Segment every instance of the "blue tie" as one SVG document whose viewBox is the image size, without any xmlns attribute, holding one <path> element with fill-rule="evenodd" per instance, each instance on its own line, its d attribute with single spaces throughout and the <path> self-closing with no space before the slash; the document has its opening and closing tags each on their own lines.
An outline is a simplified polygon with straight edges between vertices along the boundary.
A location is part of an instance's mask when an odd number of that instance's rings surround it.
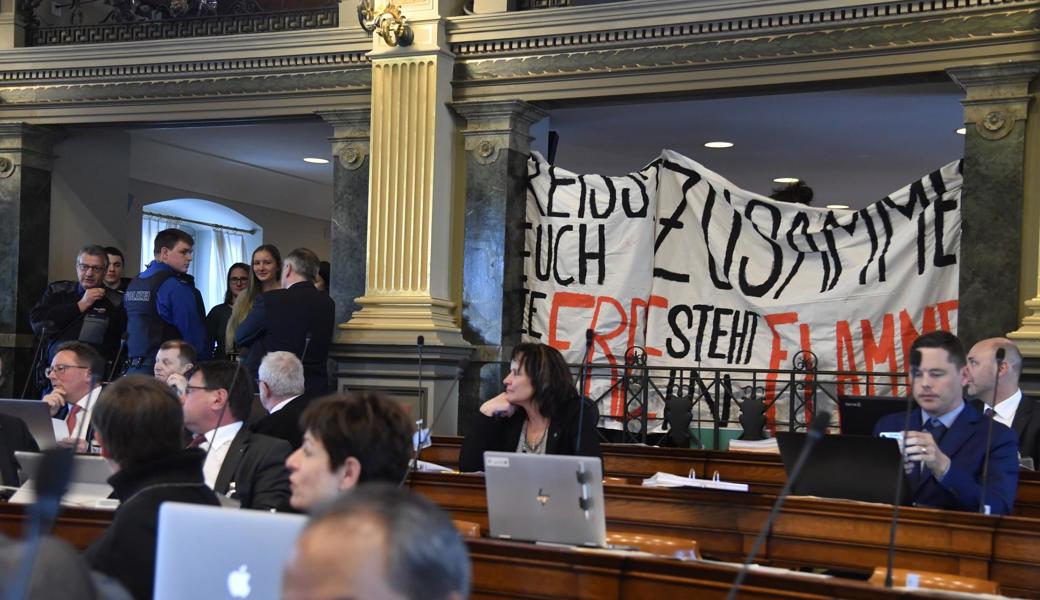
<svg viewBox="0 0 1040 600">
<path fill-rule="evenodd" d="M 925 426 L 925 431 L 928 431 L 932 436 L 936 444 L 939 444 L 943 436 L 947 430 L 947 427 L 938 419 L 931 417 Z"/>
</svg>

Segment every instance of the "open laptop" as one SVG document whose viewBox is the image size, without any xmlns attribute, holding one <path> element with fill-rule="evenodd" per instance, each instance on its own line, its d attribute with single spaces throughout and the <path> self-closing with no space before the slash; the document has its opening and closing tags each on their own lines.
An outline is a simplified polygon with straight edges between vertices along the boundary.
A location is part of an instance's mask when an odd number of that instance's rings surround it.
<svg viewBox="0 0 1040 600">
<path fill-rule="evenodd" d="M 154 600 L 179 600 L 185 598 L 246 598 L 250 600 L 278 600 L 281 596 L 283 568 L 290 558 L 296 540 L 306 522 L 306 516 L 168 502 L 161 505 L 159 515 Z"/>
<path fill-rule="evenodd" d="M 111 466 L 102 456 L 78 454 L 73 456 L 73 466 L 69 488 L 62 500 L 62 505 L 106 509 L 115 509 L 119 502 L 108 498 L 114 492 L 106 480 L 114 474 Z M 23 484 L 15 494 L 8 500 L 12 503 L 31 503 L 35 501 L 34 485 L 43 457 L 41 453 L 16 451 L 15 457 L 20 467 Z"/>
<path fill-rule="evenodd" d="M 0 412 L 20 419 L 25 423 L 41 450 L 45 450 L 56 446 L 54 428 L 47 403 L 39 400 L 0 399 Z"/>
<path fill-rule="evenodd" d="M 519 453 L 486 452 L 484 456 L 487 502 L 491 537 L 506 539 L 550 543 L 602 547 L 606 546 L 606 535 L 601 460 L 593 457 L 523 454 Z"/>
<path fill-rule="evenodd" d="M 906 397 L 839 395 L 837 401 L 839 413 L 840 430 L 841 434 L 864 435 L 869 436 L 873 435 L 874 427 L 881 417 L 898 412 L 905 412 L 907 401 Z"/>
<path fill-rule="evenodd" d="M 897 474 L 903 474 L 900 504 L 909 504 L 909 486 L 902 468 L 902 456 L 896 439 L 867 436 L 843 435 L 826 435 L 817 440 L 790 494 L 855 500 L 891 504 L 895 496 Z M 783 463 L 788 477 L 802 450 L 806 441 L 805 433 L 777 432 L 777 441 Z"/>
</svg>

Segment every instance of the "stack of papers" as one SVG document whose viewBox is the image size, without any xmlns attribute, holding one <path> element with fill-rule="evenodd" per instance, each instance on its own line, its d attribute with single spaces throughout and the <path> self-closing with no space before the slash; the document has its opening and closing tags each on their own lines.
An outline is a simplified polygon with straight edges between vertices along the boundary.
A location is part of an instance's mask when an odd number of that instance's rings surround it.
<svg viewBox="0 0 1040 600">
<path fill-rule="evenodd" d="M 720 481 L 717 476 L 709 480 L 692 477 L 687 477 L 660 472 L 656 472 L 652 477 L 643 480 L 642 485 L 648 487 L 664 487 L 668 488 L 681 487 L 692 487 L 746 492 L 749 489 L 747 484 Z"/>
<path fill-rule="evenodd" d="M 768 454 L 779 454 L 777 442 L 775 438 L 769 438 L 767 439 L 754 441 L 738 440 L 731 440 L 729 443 L 729 451 L 750 452 Z"/>
</svg>

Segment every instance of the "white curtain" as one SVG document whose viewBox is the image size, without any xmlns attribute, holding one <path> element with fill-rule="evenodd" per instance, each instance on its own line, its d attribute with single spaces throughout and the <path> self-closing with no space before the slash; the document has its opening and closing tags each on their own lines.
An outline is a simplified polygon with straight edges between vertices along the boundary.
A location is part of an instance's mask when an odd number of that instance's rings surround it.
<svg viewBox="0 0 1040 600">
<path fill-rule="evenodd" d="M 244 235 L 240 232 L 217 228 L 213 228 L 213 244 L 209 259 L 209 274 L 206 285 L 200 285 L 200 289 L 203 293 L 208 309 L 222 303 L 226 290 L 226 279 L 227 271 L 231 265 L 237 262 L 245 262 L 246 250 L 246 240 Z"/>
<path fill-rule="evenodd" d="M 154 259 L 154 241 L 156 236 L 159 232 L 169 228 L 178 228 L 193 233 L 190 229 L 186 228 L 183 223 L 145 213 L 142 219 L 141 256 L 141 264 L 138 270 L 143 271 L 148 264 Z"/>
</svg>

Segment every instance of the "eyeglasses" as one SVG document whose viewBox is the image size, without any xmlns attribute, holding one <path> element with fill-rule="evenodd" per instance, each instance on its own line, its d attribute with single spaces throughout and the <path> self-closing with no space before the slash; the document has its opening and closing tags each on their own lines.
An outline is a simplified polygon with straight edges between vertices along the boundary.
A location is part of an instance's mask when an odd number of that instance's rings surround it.
<svg viewBox="0 0 1040 600">
<path fill-rule="evenodd" d="M 249 279 L 246 277 L 236 278 L 238 277 L 233 277 L 229 280 L 231 283 L 242 284 L 248 283 Z"/>
<path fill-rule="evenodd" d="M 63 375 L 67 369 L 85 369 L 89 367 L 84 366 L 59 364 L 52 367 L 47 367 L 45 370 L 45 375 L 49 376 L 56 371 L 59 375 Z"/>
<path fill-rule="evenodd" d="M 214 391 L 220 388 L 215 388 L 204 386 L 194 386 L 189 384 L 185 386 L 184 393 L 189 394 L 195 390 L 199 390 Z"/>
<path fill-rule="evenodd" d="M 99 274 L 105 271 L 107 267 L 100 266 L 88 265 L 80 263 L 77 263 L 77 267 L 79 271 L 84 272 L 89 271 L 94 273 Z"/>
</svg>

